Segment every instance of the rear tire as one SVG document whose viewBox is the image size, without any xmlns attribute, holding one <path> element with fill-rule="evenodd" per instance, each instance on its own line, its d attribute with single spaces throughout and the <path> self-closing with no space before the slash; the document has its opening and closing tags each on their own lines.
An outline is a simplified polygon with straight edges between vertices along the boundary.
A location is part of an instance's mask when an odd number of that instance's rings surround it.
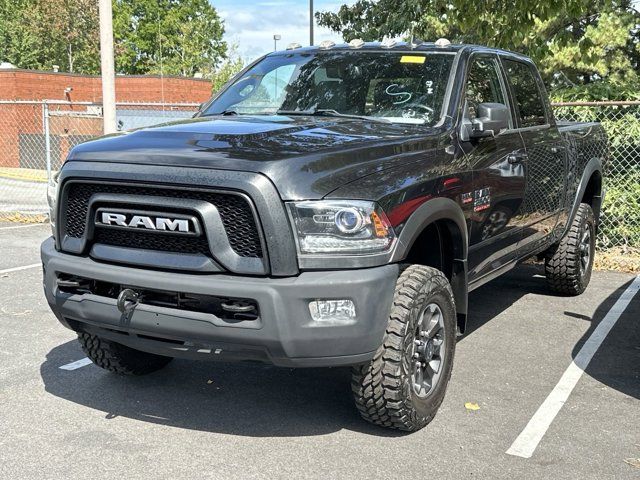
<svg viewBox="0 0 640 480">
<path fill-rule="evenodd" d="M 451 373 L 456 343 L 456 314 L 453 294 L 448 281 L 443 273 L 433 268 L 420 265 L 410 265 L 402 272 L 397 281 L 392 307 L 383 342 L 370 362 L 354 367 L 352 371 L 352 388 L 357 408 L 364 419 L 379 426 L 408 431 L 416 431 L 427 425 L 434 417 L 443 400 Z"/>
<path fill-rule="evenodd" d="M 595 217 L 589 204 L 581 203 L 569 230 L 558 245 L 548 251 L 545 256 L 545 270 L 548 286 L 552 291 L 563 295 L 574 296 L 583 293 L 590 281 L 595 251 Z"/>
<path fill-rule="evenodd" d="M 154 372 L 163 368 L 172 360 L 172 358 L 139 351 L 115 342 L 93 335 L 86 333 L 79 333 L 78 338 L 83 350 L 89 359 L 96 365 L 113 373 L 124 375 L 142 375 Z"/>
</svg>

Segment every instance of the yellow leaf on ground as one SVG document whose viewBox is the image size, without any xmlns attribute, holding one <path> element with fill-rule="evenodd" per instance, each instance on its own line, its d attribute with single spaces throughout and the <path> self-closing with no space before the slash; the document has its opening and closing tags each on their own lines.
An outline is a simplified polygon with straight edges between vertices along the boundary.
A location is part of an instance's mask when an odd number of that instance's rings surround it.
<svg viewBox="0 0 640 480">
<path fill-rule="evenodd" d="M 640 458 L 628 458 L 623 461 L 627 464 L 637 468 L 640 468 Z"/>
<path fill-rule="evenodd" d="M 465 404 L 465 408 L 470 411 L 476 411 L 480 409 L 479 405 L 476 403 L 470 402 L 466 402 Z"/>
</svg>

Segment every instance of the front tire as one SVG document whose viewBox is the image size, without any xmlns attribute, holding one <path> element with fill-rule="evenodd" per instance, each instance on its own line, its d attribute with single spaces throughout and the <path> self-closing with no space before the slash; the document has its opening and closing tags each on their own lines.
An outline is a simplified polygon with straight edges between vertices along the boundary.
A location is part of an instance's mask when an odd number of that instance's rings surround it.
<svg viewBox="0 0 640 480">
<path fill-rule="evenodd" d="M 172 360 L 172 358 L 139 351 L 118 343 L 93 335 L 86 333 L 79 333 L 78 338 L 83 350 L 89 359 L 96 365 L 113 373 L 124 375 L 138 376 L 154 372 L 163 368 Z"/>
<path fill-rule="evenodd" d="M 370 362 L 354 367 L 352 373 L 352 388 L 357 408 L 364 419 L 379 426 L 408 431 L 416 431 L 427 425 L 434 417 L 443 400 L 451 373 L 456 345 L 456 314 L 453 294 L 448 281 L 443 273 L 433 268 L 420 265 L 410 265 L 402 272 L 397 281 L 392 307 L 383 342 Z"/>
<path fill-rule="evenodd" d="M 545 257 L 545 270 L 548 286 L 552 291 L 563 295 L 574 296 L 583 293 L 590 281 L 595 251 L 595 217 L 589 204 L 581 203 L 569 230 L 557 246 L 548 251 Z"/>
</svg>

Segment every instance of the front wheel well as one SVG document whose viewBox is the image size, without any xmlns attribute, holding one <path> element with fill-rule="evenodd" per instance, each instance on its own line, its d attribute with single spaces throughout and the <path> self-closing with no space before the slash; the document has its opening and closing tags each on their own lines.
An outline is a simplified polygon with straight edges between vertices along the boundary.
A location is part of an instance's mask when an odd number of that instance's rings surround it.
<svg viewBox="0 0 640 480">
<path fill-rule="evenodd" d="M 428 224 L 421 232 L 411 246 L 404 260 L 407 264 L 417 264 L 435 268 L 442 272 L 450 282 L 456 301 L 456 307 L 458 315 L 458 327 L 460 331 L 464 332 L 466 320 L 467 306 L 467 290 L 465 237 L 456 223 L 446 219 L 441 219 Z"/>
<path fill-rule="evenodd" d="M 453 272 L 453 247 L 449 230 L 444 223 L 444 221 L 436 221 L 425 227 L 414 242 L 406 257 L 406 262 L 412 264 L 418 264 L 435 268 L 444 273 L 446 277 L 450 280 Z"/>
</svg>

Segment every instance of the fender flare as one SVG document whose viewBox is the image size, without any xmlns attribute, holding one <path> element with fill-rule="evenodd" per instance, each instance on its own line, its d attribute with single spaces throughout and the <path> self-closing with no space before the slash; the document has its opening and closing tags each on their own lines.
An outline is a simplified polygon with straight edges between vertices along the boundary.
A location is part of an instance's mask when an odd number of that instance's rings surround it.
<svg viewBox="0 0 640 480">
<path fill-rule="evenodd" d="M 569 230 L 574 219 L 589 182 L 593 174 L 597 172 L 602 176 L 603 169 L 601 158 L 594 157 L 589 160 L 585 166 L 573 200 L 573 204 L 571 207 L 565 228 L 560 238 L 563 238 Z M 598 194 L 594 196 L 594 202 L 593 209 L 596 222 L 596 226 L 599 222 L 600 213 L 603 197 L 602 185 L 601 190 Z"/>
<path fill-rule="evenodd" d="M 451 199 L 441 197 L 430 200 L 423 204 L 412 213 L 402 229 L 398 238 L 398 244 L 395 250 L 391 261 L 396 262 L 404 260 L 417 238 L 427 226 L 439 220 L 446 220 L 451 221 L 457 225 L 462 237 L 462 250 L 459 258 L 466 261 L 468 250 L 468 234 L 466 220 L 460 206 Z"/>
<path fill-rule="evenodd" d="M 412 213 L 399 234 L 396 248 L 391 259 L 392 262 L 400 262 L 405 259 L 419 236 L 427 226 L 439 220 L 446 220 L 456 225 L 460 236 L 457 240 L 458 248 L 454 248 L 453 271 L 450 282 L 453 291 L 456 308 L 459 332 L 463 333 L 466 325 L 468 301 L 467 260 L 468 250 L 468 232 L 466 220 L 463 211 L 457 203 L 448 198 L 441 197 L 427 201 Z"/>
</svg>

